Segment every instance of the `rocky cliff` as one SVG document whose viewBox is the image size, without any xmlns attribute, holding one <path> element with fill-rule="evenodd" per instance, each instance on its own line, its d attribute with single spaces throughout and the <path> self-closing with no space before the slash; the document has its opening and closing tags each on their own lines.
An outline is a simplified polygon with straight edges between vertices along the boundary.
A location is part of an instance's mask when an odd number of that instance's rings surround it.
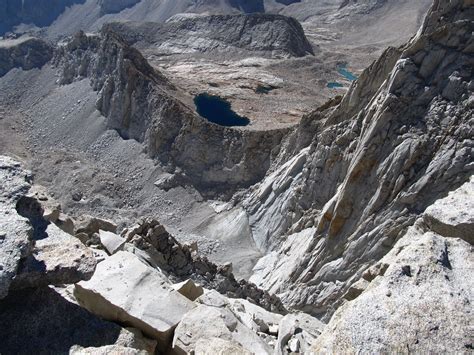
<svg viewBox="0 0 474 355">
<path fill-rule="evenodd" d="M 473 111 L 473 7 L 471 1 L 436 1 L 417 35 L 402 48 L 387 50 L 380 59 L 365 71 L 337 106 L 328 105 L 324 112 L 314 112 L 303 120 L 304 128 L 299 128 L 283 143 L 281 164 L 271 168 L 271 174 L 249 194 L 244 203 L 249 214 L 255 241 L 268 255 L 257 264 L 252 280 L 262 287 L 277 292 L 287 305 L 327 319 L 343 301 L 343 297 L 364 272 L 391 251 L 396 243 L 429 205 L 469 179 L 474 170 L 472 159 Z M 312 134 L 311 143 L 295 153 L 294 145 L 302 136 L 307 142 Z"/>
<path fill-rule="evenodd" d="M 154 23 L 147 23 L 119 22 L 106 25 L 106 28 L 118 33 L 131 45 L 137 45 L 147 48 L 152 47 L 154 52 L 160 52 L 164 54 L 201 53 L 211 55 L 227 55 L 233 58 L 243 54 L 258 55 L 274 57 L 300 57 L 313 54 L 312 46 L 308 41 L 299 22 L 292 18 L 286 16 L 265 14 L 237 15 L 211 15 L 184 14 L 174 16 L 164 24 Z"/>
<path fill-rule="evenodd" d="M 238 187 L 248 186 L 260 180 L 265 174 L 286 130 L 262 131 L 241 130 L 223 127 L 209 122 L 197 114 L 178 99 L 183 94 L 168 82 L 166 78 L 150 65 L 137 50 L 129 46 L 116 34 L 112 31 L 105 29 L 101 36 L 87 36 L 83 33 L 79 33 L 69 42 L 58 49 L 55 61 L 61 72 L 60 82 L 64 84 L 86 77 L 90 79 L 91 85 L 98 93 L 97 108 L 107 119 L 107 127 L 117 130 L 124 139 L 134 139 L 142 143 L 150 156 L 159 160 L 171 168 L 178 167 L 184 172 L 185 178 L 199 188 L 205 189 L 212 188 L 213 193 L 228 193 Z"/>
</svg>

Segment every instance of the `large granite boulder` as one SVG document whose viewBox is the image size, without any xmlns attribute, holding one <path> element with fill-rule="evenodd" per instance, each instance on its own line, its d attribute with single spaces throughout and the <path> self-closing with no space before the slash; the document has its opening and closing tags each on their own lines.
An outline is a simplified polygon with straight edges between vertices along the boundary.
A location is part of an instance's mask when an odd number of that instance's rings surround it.
<svg viewBox="0 0 474 355">
<path fill-rule="evenodd" d="M 277 344 L 275 350 L 275 354 L 278 355 L 289 354 L 293 352 L 299 352 L 305 354 L 311 352 L 311 347 L 314 342 L 321 334 L 325 326 L 325 324 L 310 315 L 303 313 L 296 313 L 292 314 L 288 314 L 281 319 L 279 324 Z"/>
<path fill-rule="evenodd" d="M 120 251 L 98 264 L 95 274 L 89 281 L 83 281 L 77 284 L 74 291 L 74 295 L 80 304 L 91 312 L 106 319 L 131 325 L 139 329 L 146 335 L 158 341 L 158 347 L 164 351 L 171 341 L 173 330 L 187 312 L 194 308 L 195 304 L 173 289 L 166 276 L 159 271 L 141 262 L 134 254 Z"/>
<path fill-rule="evenodd" d="M 474 214 L 471 212 L 474 211 L 474 177 L 471 177 L 470 181 L 466 183 L 458 189 L 450 193 L 447 197 L 437 200 L 434 204 L 427 208 L 424 214 L 424 220 L 431 230 L 446 237 L 458 238 L 466 240 L 470 245 L 474 244 Z"/>
<path fill-rule="evenodd" d="M 96 260 L 93 251 L 82 244 L 78 239 L 71 236 L 63 231 L 53 224 L 49 224 L 45 232 L 44 238 L 35 241 L 35 245 L 31 254 L 22 261 L 18 270 L 18 274 L 13 281 L 12 288 L 38 287 L 48 285 L 69 284 L 92 278 L 96 265 Z"/>
<path fill-rule="evenodd" d="M 175 331 L 173 341 L 173 351 L 179 354 L 195 353 L 197 342 L 205 339 L 211 342 L 213 338 L 218 338 L 226 341 L 235 342 L 250 352 L 260 354 L 270 354 L 272 349 L 253 331 L 240 322 L 233 312 L 226 307 L 215 307 L 202 304 L 196 308 L 187 313 L 178 325 Z"/>
<path fill-rule="evenodd" d="M 195 355 L 250 355 L 254 353 L 245 349 L 238 343 L 234 341 L 225 340 L 215 337 L 207 339 L 199 339 L 196 343 L 195 349 L 194 351 Z"/>
</svg>

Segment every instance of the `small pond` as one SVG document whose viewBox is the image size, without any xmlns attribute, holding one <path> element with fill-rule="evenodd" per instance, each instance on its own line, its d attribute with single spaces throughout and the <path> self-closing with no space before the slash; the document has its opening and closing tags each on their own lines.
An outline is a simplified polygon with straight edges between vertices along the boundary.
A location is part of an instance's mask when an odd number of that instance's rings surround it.
<svg viewBox="0 0 474 355">
<path fill-rule="evenodd" d="M 228 101 L 218 96 L 203 93 L 195 96 L 194 101 L 197 113 L 209 121 L 224 126 L 247 126 L 251 121 L 246 117 L 242 117 L 232 110 L 231 105 Z"/>
<path fill-rule="evenodd" d="M 350 81 L 354 81 L 358 79 L 358 77 L 347 69 L 347 65 L 345 64 L 341 65 L 340 64 L 337 68 L 338 73 L 343 76 L 348 80 Z"/>
<path fill-rule="evenodd" d="M 338 82 L 328 82 L 327 85 L 327 87 L 332 89 L 337 88 L 342 88 L 343 86 L 343 84 Z"/>
<path fill-rule="evenodd" d="M 346 64 L 342 64 L 337 66 L 337 72 L 350 82 L 354 81 L 358 79 L 358 77 L 347 69 L 347 65 Z M 331 89 L 343 88 L 345 84 L 335 81 L 327 83 L 327 87 Z"/>
</svg>

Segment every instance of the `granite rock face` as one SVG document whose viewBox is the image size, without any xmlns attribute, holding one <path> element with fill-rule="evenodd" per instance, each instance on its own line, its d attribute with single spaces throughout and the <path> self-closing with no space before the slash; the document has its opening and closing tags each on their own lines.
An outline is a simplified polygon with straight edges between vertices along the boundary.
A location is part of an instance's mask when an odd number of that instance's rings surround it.
<svg viewBox="0 0 474 355">
<path fill-rule="evenodd" d="M 31 178 L 30 173 L 22 168 L 19 162 L 7 157 L 0 156 L 0 173 L 3 181 L 0 199 L 0 208 L 2 212 L 0 222 L 0 228 L 2 235 L 0 242 L 0 298 L 5 297 L 9 290 L 25 288 L 46 286 L 52 284 L 67 284 L 90 278 L 95 270 L 96 261 L 92 251 L 87 248 L 77 239 L 67 234 L 43 218 L 44 212 L 40 202 L 33 197 L 29 197 L 30 184 Z"/>
<path fill-rule="evenodd" d="M 313 345 L 313 351 L 320 352 L 348 353 L 357 352 L 404 352 L 408 350 L 419 353 L 440 352 L 466 352 L 472 345 L 472 337 L 468 325 L 472 318 L 472 307 L 474 283 L 470 274 L 474 265 L 474 255 L 472 246 L 460 238 L 447 238 L 432 231 L 416 226 L 410 228 L 404 237 L 397 242 L 391 252 L 382 259 L 381 263 L 388 265 L 385 272 L 371 281 L 364 292 L 354 300 L 341 307 L 332 318 L 326 329 Z"/>
<path fill-rule="evenodd" d="M 192 353 L 195 349 L 198 341 L 208 339 L 217 338 L 232 342 L 239 344 L 247 351 L 260 354 L 269 354 L 271 349 L 255 332 L 244 326 L 232 312 L 225 307 L 219 308 L 200 304 L 197 308 L 186 314 L 177 327 L 173 339 L 173 349 L 179 354 L 185 354 Z"/>
<path fill-rule="evenodd" d="M 254 239 L 262 251 L 271 252 L 266 260 L 261 260 L 252 279 L 260 287 L 276 291 L 286 305 L 328 319 L 342 302 L 343 297 L 364 272 L 393 249 L 395 244 L 428 206 L 468 180 L 474 171 L 472 156 L 473 138 L 473 42 L 472 35 L 474 12 L 471 1 L 436 1 L 417 35 L 401 49 L 389 49 L 359 77 L 339 104 L 313 113 L 304 119 L 306 134 L 299 128 L 282 142 L 281 154 L 263 182 L 252 189 L 243 204 L 249 214 Z M 308 137 L 312 133 L 313 137 L 306 147 L 295 152 L 294 143 L 301 137 Z M 275 275 L 286 275 L 282 280 Z M 309 125 L 311 119 L 317 121 Z"/>
<path fill-rule="evenodd" d="M 84 246 L 78 239 L 71 236 L 61 230 L 53 224 L 50 224 L 46 230 L 44 238 L 36 241 L 31 254 L 21 262 L 17 275 L 12 284 L 13 289 L 32 287 L 37 287 L 49 285 L 69 284 L 90 278 L 94 272 L 96 265 L 96 260 L 92 251 Z"/>
<path fill-rule="evenodd" d="M 438 200 L 432 205 L 427 208 L 424 214 L 423 218 L 429 229 L 445 237 L 456 238 L 462 239 L 473 245 L 474 243 L 474 214 L 471 212 L 474 211 L 474 177 L 471 176 L 470 181 L 466 183 L 456 190 L 449 193 L 447 197 Z"/>
<path fill-rule="evenodd" d="M 80 304 L 93 313 L 106 319 L 123 323 L 130 324 L 144 332 L 147 336 L 157 340 L 160 348 L 164 350 L 169 342 L 174 328 L 180 321 L 184 314 L 196 306 L 192 302 L 173 289 L 165 276 L 157 270 L 144 264 L 134 255 L 127 252 L 120 251 L 99 264 L 96 272 L 91 280 L 78 283 L 75 288 L 74 294 Z"/>
</svg>

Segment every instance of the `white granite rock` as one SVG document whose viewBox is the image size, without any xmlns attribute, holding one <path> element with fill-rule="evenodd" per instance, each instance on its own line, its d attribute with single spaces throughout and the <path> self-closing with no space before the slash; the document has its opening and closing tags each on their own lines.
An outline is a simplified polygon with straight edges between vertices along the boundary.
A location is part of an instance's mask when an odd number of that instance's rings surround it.
<svg viewBox="0 0 474 355">
<path fill-rule="evenodd" d="M 108 252 L 111 255 L 116 253 L 117 251 L 122 250 L 123 247 L 126 242 L 126 240 L 118 235 L 112 232 L 101 230 L 99 230 L 99 233 L 100 241 L 103 246 Z"/>
<path fill-rule="evenodd" d="M 238 343 L 246 350 L 257 354 L 267 354 L 271 353 L 271 349 L 255 332 L 243 325 L 233 313 L 226 307 L 219 308 L 205 305 L 200 305 L 186 314 L 176 328 L 173 341 L 173 350 L 180 354 L 191 353 L 195 351 L 197 342 L 205 339 L 209 340 L 213 338 L 217 338 Z"/>
<path fill-rule="evenodd" d="M 438 200 L 433 204 L 427 208 L 424 214 L 424 220 L 430 229 L 443 236 L 464 239 L 472 245 L 474 242 L 474 209 L 474 175 L 471 179 L 459 188 L 449 193 L 447 197 Z"/>
<path fill-rule="evenodd" d="M 193 303 L 172 288 L 167 279 L 160 271 L 144 264 L 133 254 L 126 252 L 120 251 L 99 264 L 95 273 L 91 280 L 76 284 L 74 294 L 79 303 L 91 312 L 106 319 L 129 324 L 139 329 L 147 336 L 157 340 L 159 349 L 165 349 L 169 344 L 175 327 L 186 313 L 195 307 Z"/>
</svg>

